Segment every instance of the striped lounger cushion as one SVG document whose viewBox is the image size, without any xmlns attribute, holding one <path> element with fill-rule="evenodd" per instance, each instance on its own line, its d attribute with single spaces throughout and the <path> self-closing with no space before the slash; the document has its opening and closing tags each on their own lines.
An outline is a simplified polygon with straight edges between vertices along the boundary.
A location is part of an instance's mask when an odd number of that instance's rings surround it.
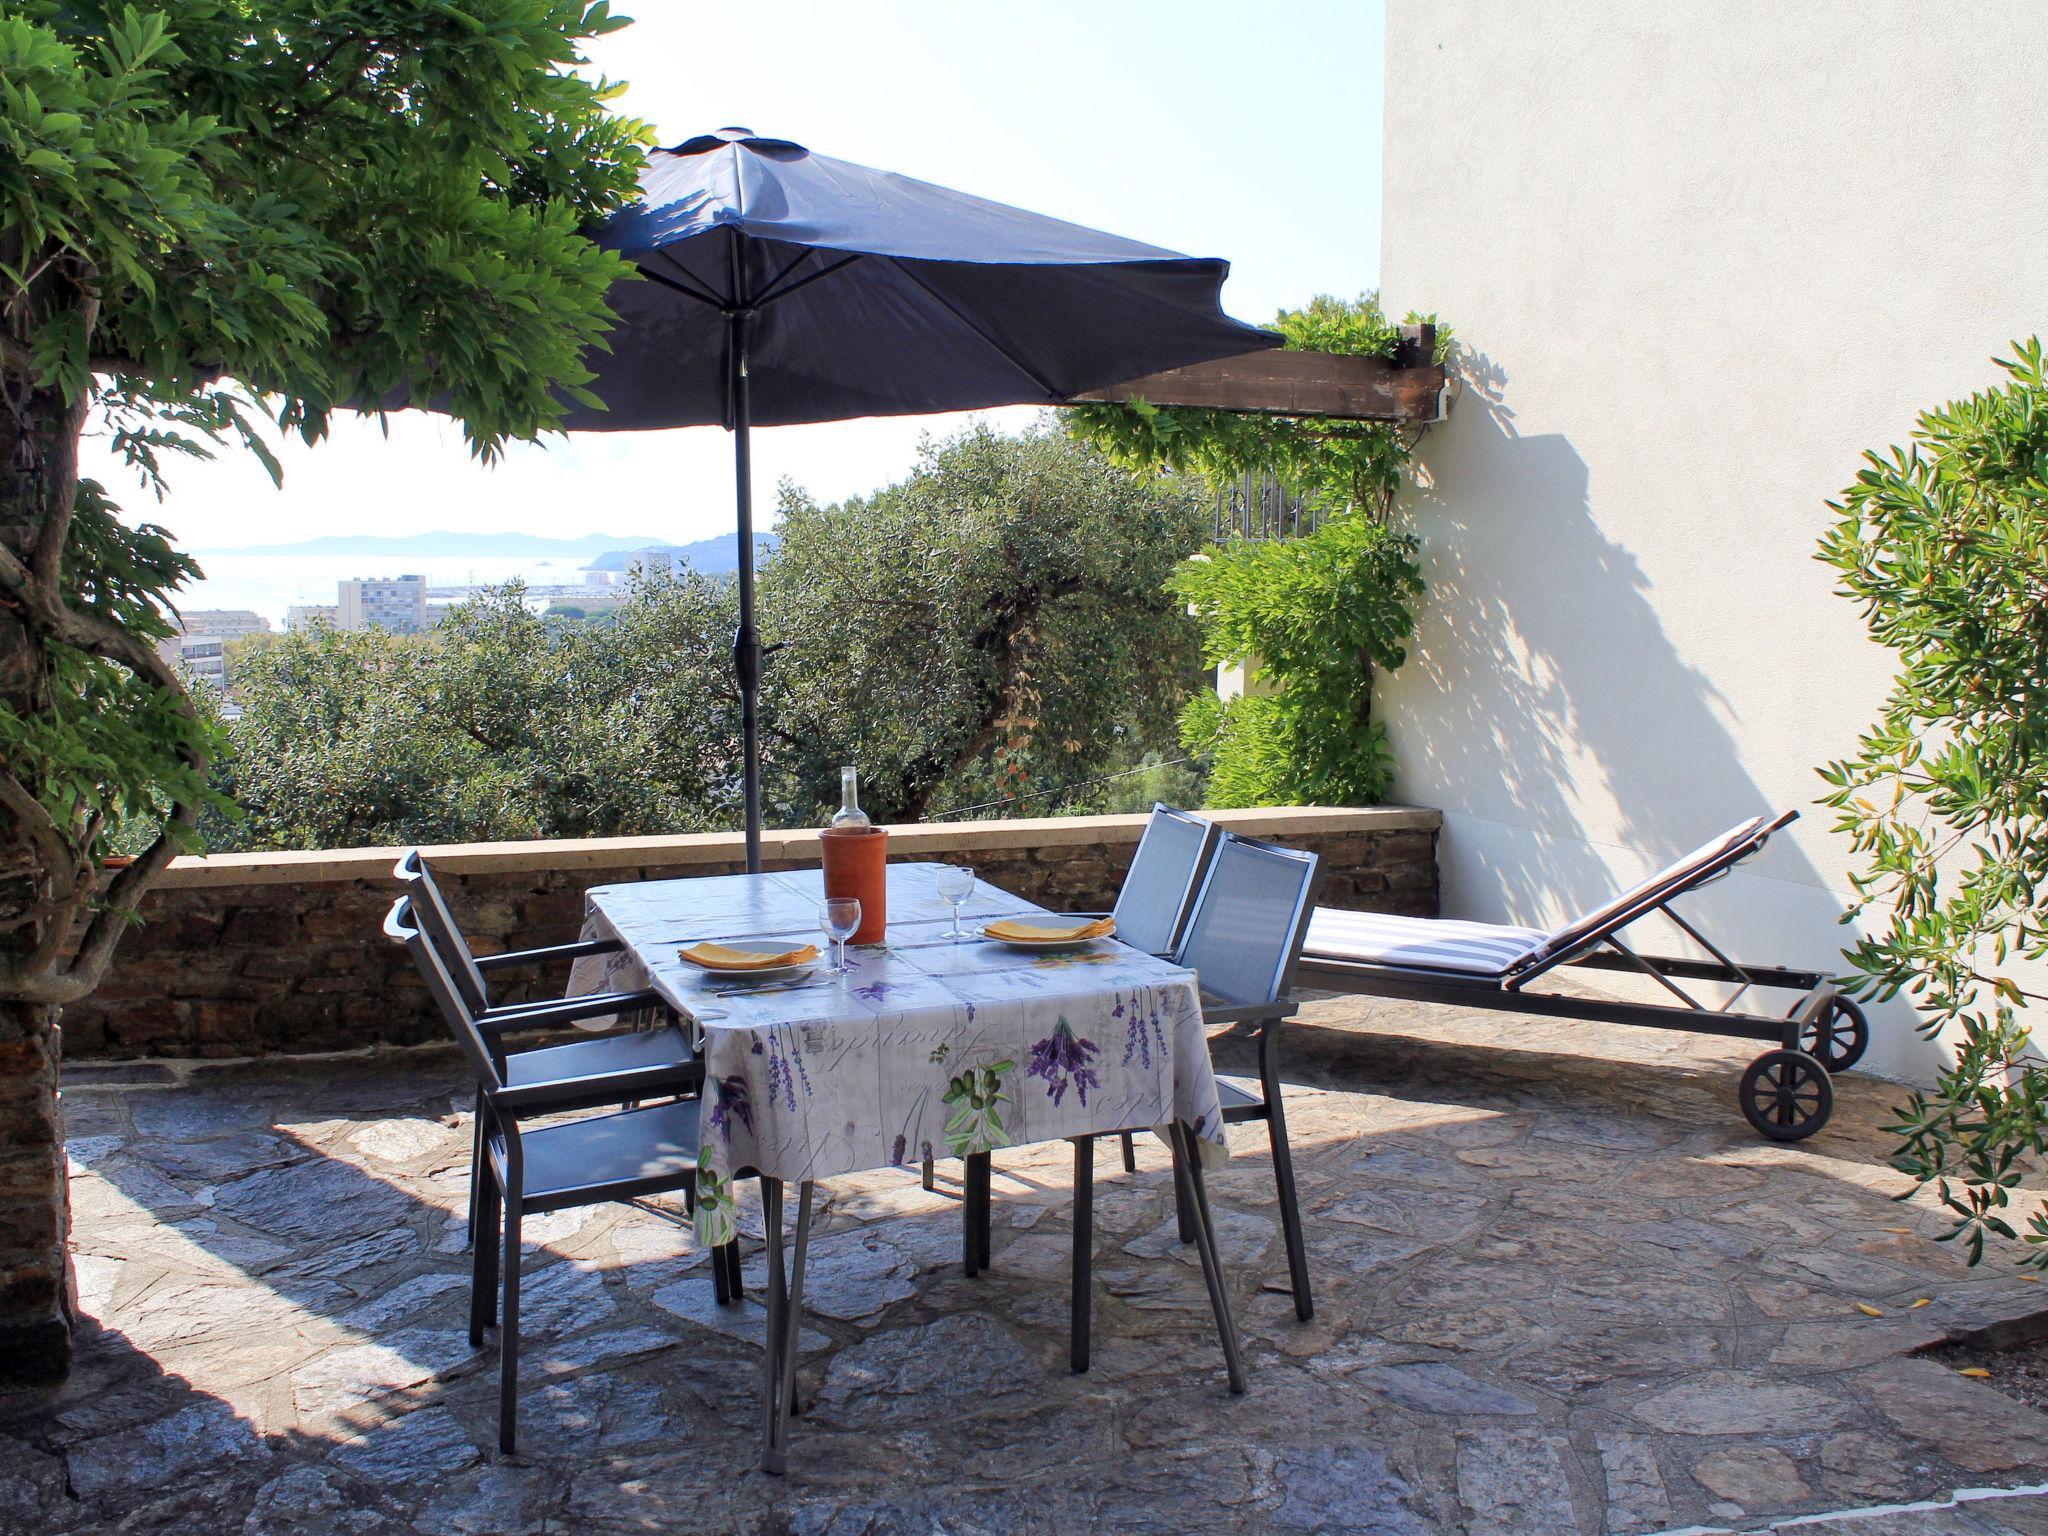
<svg viewBox="0 0 2048 1536">
<path fill-rule="evenodd" d="M 1544 930 L 1453 920 L 1415 918 L 1317 907 L 1312 917 L 1302 957 L 1307 960 L 1325 959 L 1427 969 L 1491 977 L 1500 976 L 1541 947 L 1549 936 Z"/>
</svg>

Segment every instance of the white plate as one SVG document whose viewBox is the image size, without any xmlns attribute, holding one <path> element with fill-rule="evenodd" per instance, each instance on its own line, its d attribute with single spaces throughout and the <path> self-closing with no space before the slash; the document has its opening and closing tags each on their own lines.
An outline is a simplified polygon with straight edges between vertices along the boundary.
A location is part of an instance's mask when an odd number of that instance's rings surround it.
<svg viewBox="0 0 2048 1536">
<path fill-rule="evenodd" d="M 1055 952 L 1081 949 L 1114 935 L 1101 935 L 1084 938 L 1069 937 L 1034 940 L 993 935 L 983 930 L 981 936 L 988 941 L 998 943 L 1014 949 L 1026 951 Z"/>
<path fill-rule="evenodd" d="M 759 983 L 782 982 L 795 979 L 810 972 L 818 962 L 814 959 L 773 967 L 742 970 L 703 966 L 685 957 L 679 957 L 706 983 L 750 986 Z M 778 953 L 782 951 L 749 951 L 740 946 L 726 946 L 744 953 Z"/>
</svg>

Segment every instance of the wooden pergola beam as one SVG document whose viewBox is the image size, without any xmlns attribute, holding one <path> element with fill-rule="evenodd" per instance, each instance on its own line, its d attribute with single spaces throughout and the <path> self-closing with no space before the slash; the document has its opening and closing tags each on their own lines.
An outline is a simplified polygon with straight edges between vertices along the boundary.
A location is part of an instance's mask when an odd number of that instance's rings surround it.
<svg viewBox="0 0 2048 1536">
<path fill-rule="evenodd" d="M 1424 423 L 1442 419 L 1445 405 L 1445 368 L 1433 362 L 1434 326 L 1404 326 L 1401 350 L 1394 359 L 1290 350 L 1266 350 L 1153 374 L 1072 397 L 1075 403 L 1144 400 L 1154 405 L 1197 407 L 1239 412 L 1323 417 L 1342 420 Z"/>
</svg>

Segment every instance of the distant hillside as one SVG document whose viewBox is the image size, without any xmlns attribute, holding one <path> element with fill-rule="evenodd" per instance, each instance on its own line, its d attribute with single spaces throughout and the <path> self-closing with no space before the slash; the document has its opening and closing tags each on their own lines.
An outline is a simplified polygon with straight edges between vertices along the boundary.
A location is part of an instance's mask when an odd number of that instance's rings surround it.
<svg viewBox="0 0 2048 1536">
<path fill-rule="evenodd" d="M 652 537 L 617 536 L 597 533 L 564 539 L 517 533 L 478 534 L 450 532 L 433 532 L 405 537 L 333 535 L 300 542 L 202 550 L 195 553 L 273 556 L 484 557 L 555 557 L 572 558 L 658 545 Z"/>
<path fill-rule="evenodd" d="M 650 543 L 642 548 L 609 551 L 591 560 L 588 569 L 621 572 L 634 564 L 667 555 L 673 568 L 687 566 L 705 575 L 732 572 L 737 566 L 737 541 L 734 534 L 721 536 L 679 545 Z M 777 547 L 777 534 L 765 532 L 756 535 L 757 550 L 764 555 Z"/>
</svg>

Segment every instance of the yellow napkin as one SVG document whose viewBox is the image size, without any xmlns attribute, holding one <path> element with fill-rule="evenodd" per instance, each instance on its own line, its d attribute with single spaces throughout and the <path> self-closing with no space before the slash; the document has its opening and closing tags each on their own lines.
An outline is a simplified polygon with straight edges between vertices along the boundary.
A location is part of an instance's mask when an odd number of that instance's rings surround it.
<svg viewBox="0 0 2048 1536">
<path fill-rule="evenodd" d="M 816 959 L 819 952 L 815 945 L 808 945 L 774 954 L 734 949 L 714 942 L 702 941 L 679 950 L 680 957 L 706 969 L 728 971 L 754 971 L 801 963 Z"/>
<path fill-rule="evenodd" d="M 997 920 L 986 925 L 982 931 L 985 936 L 993 939 L 1032 942 L 1092 939 L 1111 936 L 1115 930 L 1114 918 L 1108 916 L 1085 923 L 1060 926 L 1050 926 L 1007 919 Z"/>
</svg>

